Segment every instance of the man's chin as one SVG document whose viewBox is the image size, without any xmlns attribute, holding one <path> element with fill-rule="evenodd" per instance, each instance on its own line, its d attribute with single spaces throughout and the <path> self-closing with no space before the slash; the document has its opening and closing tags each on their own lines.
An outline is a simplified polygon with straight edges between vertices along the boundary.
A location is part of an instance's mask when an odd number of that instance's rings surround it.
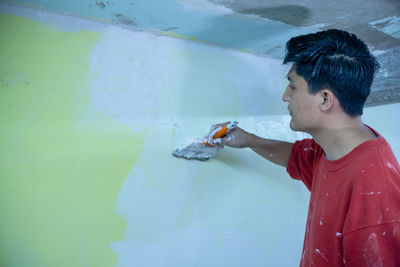
<svg viewBox="0 0 400 267">
<path fill-rule="evenodd" d="M 293 131 L 300 132 L 305 132 L 305 129 L 303 129 L 294 124 L 292 120 L 289 125 L 291 130 Z"/>
<path fill-rule="evenodd" d="M 291 130 L 296 131 L 297 131 L 297 130 L 293 121 L 293 120 L 292 118 L 289 125 Z"/>
</svg>

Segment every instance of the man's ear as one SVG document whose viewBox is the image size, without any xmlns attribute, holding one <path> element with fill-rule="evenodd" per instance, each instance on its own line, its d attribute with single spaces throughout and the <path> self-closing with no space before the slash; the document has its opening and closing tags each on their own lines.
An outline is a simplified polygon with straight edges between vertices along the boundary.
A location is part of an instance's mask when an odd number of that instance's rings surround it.
<svg viewBox="0 0 400 267">
<path fill-rule="evenodd" d="M 321 111 L 326 111 L 330 110 L 333 106 L 335 101 L 335 96 L 331 91 L 327 89 L 324 89 L 319 92 L 321 97 L 321 103 L 320 105 Z"/>
</svg>

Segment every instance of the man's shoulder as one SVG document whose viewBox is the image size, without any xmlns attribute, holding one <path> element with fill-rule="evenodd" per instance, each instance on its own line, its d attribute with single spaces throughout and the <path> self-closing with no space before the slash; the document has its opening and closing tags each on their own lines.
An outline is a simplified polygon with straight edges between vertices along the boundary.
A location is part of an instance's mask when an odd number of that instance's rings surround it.
<svg viewBox="0 0 400 267">
<path fill-rule="evenodd" d="M 389 163 L 398 165 L 396 158 L 389 144 L 383 136 L 379 135 L 376 139 L 368 141 L 360 145 L 358 149 L 355 151 L 357 155 L 356 160 L 358 164 L 370 164 L 374 163 L 378 165 L 376 166 L 383 167 L 389 165 L 385 163 Z"/>
<path fill-rule="evenodd" d="M 353 172 L 361 174 L 356 176 L 357 177 L 353 182 L 364 184 L 367 180 L 369 184 L 370 183 L 374 183 L 374 181 L 381 183 L 387 180 L 392 180 L 393 178 L 398 181 L 400 181 L 400 167 L 395 156 L 394 155 L 388 142 L 380 135 L 376 140 L 374 140 L 361 149 L 359 149 L 354 157 L 353 161 L 349 164 L 348 168 L 351 168 Z"/>
</svg>

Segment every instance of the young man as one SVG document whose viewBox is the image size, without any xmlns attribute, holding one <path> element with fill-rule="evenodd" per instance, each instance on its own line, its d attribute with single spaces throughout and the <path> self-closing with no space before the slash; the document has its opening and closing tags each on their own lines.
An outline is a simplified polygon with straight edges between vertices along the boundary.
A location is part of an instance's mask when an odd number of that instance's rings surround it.
<svg viewBox="0 0 400 267">
<path fill-rule="evenodd" d="M 378 68 L 378 64 L 364 43 L 354 35 L 340 30 L 329 30 L 296 37 L 288 41 L 284 63 L 293 63 L 287 76 L 289 84 L 283 95 L 283 101 L 287 102 L 291 118 L 290 129 L 309 133 L 313 138 L 291 143 L 260 138 L 237 127 L 221 139 L 216 141 L 228 146 L 238 148 L 249 147 L 263 157 L 286 168 L 291 177 L 302 181 L 311 192 L 304 244 L 300 266 L 400 266 L 400 167 L 388 143 L 377 131 L 362 123 L 361 117 L 364 103 L 369 94 L 374 75 Z"/>
</svg>

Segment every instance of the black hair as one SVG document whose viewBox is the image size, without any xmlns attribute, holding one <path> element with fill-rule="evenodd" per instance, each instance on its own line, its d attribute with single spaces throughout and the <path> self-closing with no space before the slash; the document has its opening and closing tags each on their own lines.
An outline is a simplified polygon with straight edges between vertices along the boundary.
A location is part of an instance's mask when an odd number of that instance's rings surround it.
<svg viewBox="0 0 400 267">
<path fill-rule="evenodd" d="M 379 70 L 379 64 L 376 59 L 370 52 L 365 43 L 352 34 L 342 30 L 334 29 L 298 36 L 290 39 L 286 44 L 286 51 L 284 63 L 293 62 L 297 74 L 303 77 L 308 83 L 310 92 L 314 94 L 325 88 L 330 89 L 338 99 L 341 106 L 346 113 L 352 117 L 362 115 L 364 104 L 369 94 L 374 75 Z"/>
</svg>

